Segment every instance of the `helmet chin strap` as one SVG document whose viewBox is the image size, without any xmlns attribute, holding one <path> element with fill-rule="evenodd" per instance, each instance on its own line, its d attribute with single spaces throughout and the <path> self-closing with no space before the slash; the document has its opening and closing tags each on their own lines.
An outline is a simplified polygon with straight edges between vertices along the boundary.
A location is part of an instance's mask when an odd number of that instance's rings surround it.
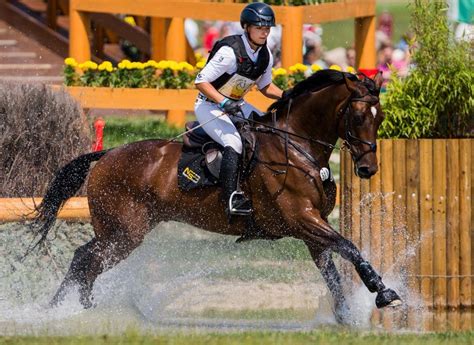
<svg viewBox="0 0 474 345">
<path fill-rule="evenodd" d="M 248 26 L 246 26 L 245 31 L 244 31 L 247 38 L 251 43 L 259 48 L 260 48 L 265 45 L 266 42 L 262 44 L 259 44 L 254 41 L 254 39 L 253 41 L 248 31 Z"/>
</svg>

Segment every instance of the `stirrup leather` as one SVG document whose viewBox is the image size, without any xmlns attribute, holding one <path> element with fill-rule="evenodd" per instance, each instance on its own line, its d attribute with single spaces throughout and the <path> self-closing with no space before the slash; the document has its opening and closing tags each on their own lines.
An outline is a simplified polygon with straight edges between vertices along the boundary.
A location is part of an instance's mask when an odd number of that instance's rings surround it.
<svg viewBox="0 0 474 345">
<path fill-rule="evenodd" d="M 252 209 L 250 205 L 250 201 L 245 197 L 243 192 L 241 191 L 234 191 L 231 195 L 229 199 L 228 209 L 230 215 L 241 215 L 246 216 L 251 214 L 253 210 Z M 236 197 L 238 198 L 234 200 L 235 196 Z"/>
</svg>

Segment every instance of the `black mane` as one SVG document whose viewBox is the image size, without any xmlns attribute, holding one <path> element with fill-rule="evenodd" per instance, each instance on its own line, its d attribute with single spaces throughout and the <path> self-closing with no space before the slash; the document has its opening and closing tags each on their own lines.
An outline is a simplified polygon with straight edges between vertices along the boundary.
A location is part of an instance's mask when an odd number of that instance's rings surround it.
<svg viewBox="0 0 474 345">
<path fill-rule="evenodd" d="M 273 110 L 280 110 L 288 103 L 290 99 L 294 98 L 308 92 L 314 92 L 335 84 L 340 84 L 344 82 L 344 75 L 349 79 L 353 81 L 358 81 L 357 76 L 351 73 L 344 72 L 328 69 L 318 71 L 309 77 L 296 84 L 290 94 L 285 97 L 284 99 L 280 99 L 273 103 L 268 109 L 269 113 Z"/>
</svg>

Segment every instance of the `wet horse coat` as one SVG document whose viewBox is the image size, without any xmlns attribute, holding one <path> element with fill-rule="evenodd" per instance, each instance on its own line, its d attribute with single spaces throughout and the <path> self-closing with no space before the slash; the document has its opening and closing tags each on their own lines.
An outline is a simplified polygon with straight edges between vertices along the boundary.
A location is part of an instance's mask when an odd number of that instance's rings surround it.
<svg viewBox="0 0 474 345">
<path fill-rule="evenodd" d="M 258 163 L 245 183 L 244 187 L 253 201 L 255 224 L 271 236 L 280 237 L 290 236 L 304 241 L 316 265 L 320 270 L 334 298 L 336 316 L 341 322 L 347 309 L 340 282 L 340 278 L 331 256 L 334 251 L 353 263 L 362 280 L 371 292 L 377 292 L 376 303 L 378 307 L 400 305 L 400 299 L 394 291 L 386 288 L 379 276 L 351 242 L 343 237 L 328 224 L 327 217 L 334 207 L 336 191 L 334 183 L 323 182 L 319 175 L 320 167 L 327 167 L 333 146 L 339 137 L 345 141 L 354 159 L 354 169 L 361 178 L 368 178 L 377 172 L 376 145 L 376 132 L 383 118 L 378 99 L 381 77 L 377 76 L 374 81 L 367 78 L 360 80 L 349 74 L 325 69 L 295 86 L 289 97 L 272 105 L 271 109 L 277 113 L 275 124 L 270 114 L 261 120 L 266 126 L 257 125 L 255 131 L 259 146 Z M 62 204 L 77 191 L 84 182 L 92 162 L 99 160 L 90 173 L 87 189 L 92 222 L 96 237 L 76 250 L 69 270 L 51 304 L 56 305 L 63 299 L 68 287 L 77 284 L 80 290 L 80 299 L 85 308 L 92 306 L 92 287 L 97 276 L 126 257 L 141 244 L 146 234 L 159 222 L 173 220 L 188 223 L 209 231 L 236 236 L 244 234 L 246 222 L 241 220 L 229 225 L 218 186 L 184 192 L 177 187 L 177 165 L 182 147 L 180 143 L 158 140 L 149 140 L 125 145 L 111 150 L 88 154 L 76 158 L 57 173 L 39 209 L 38 217 L 34 225 L 44 240 Z M 268 130 L 268 126 L 275 126 L 275 131 Z"/>
</svg>

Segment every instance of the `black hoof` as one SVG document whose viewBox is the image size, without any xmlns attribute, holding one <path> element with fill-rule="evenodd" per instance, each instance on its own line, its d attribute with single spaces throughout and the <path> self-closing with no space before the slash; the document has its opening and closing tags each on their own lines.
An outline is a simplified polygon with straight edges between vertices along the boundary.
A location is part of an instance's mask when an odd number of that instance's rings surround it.
<svg viewBox="0 0 474 345">
<path fill-rule="evenodd" d="M 346 326 L 352 325 L 351 320 L 351 311 L 349 307 L 345 304 L 342 306 L 336 307 L 334 314 L 336 321 L 339 325 Z"/>
<path fill-rule="evenodd" d="M 402 303 L 401 299 L 395 291 L 387 288 L 379 292 L 378 293 L 376 299 L 376 305 L 378 309 L 383 308 L 388 306 L 391 307 L 396 307 L 401 305 Z"/>
</svg>

